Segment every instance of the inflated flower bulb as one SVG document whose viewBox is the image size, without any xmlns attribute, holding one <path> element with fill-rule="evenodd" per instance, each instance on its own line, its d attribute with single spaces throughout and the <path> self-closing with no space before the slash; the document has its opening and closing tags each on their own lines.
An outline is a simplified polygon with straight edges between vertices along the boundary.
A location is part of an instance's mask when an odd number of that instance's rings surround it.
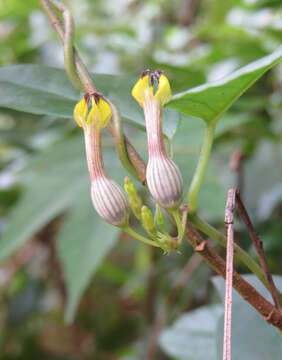
<svg viewBox="0 0 282 360">
<path fill-rule="evenodd" d="M 132 91 L 132 95 L 143 108 L 146 125 L 148 148 L 148 162 L 146 172 L 146 179 L 149 190 L 153 198 L 162 206 L 169 209 L 177 208 L 181 202 L 183 191 L 183 183 L 181 174 L 177 166 L 167 154 L 165 148 L 162 132 L 162 109 L 165 103 L 171 96 L 170 86 L 167 78 L 158 70 L 150 76 L 149 71 L 142 72 L 141 77 L 135 85 Z M 154 87 L 158 90 L 154 93 Z"/>
<path fill-rule="evenodd" d="M 79 126 L 83 128 L 84 132 L 87 162 L 91 181 L 91 196 L 93 204 L 100 217 L 109 223 L 113 225 L 121 227 L 126 226 L 128 219 L 127 201 L 123 192 L 119 185 L 108 177 L 105 170 L 102 157 L 101 138 L 101 134 L 103 129 L 107 124 L 111 116 L 111 109 L 108 103 L 98 94 L 93 94 L 85 97 L 77 104 L 74 110 L 74 117 Z M 88 115 L 88 103 L 90 100 L 93 105 Z"/>
</svg>

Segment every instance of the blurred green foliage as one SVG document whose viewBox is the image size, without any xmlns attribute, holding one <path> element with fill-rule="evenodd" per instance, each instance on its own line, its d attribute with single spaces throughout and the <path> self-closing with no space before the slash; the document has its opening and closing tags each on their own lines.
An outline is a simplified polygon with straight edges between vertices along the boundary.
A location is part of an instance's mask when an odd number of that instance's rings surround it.
<svg viewBox="0 0 282 360">
<path fill-rule="evenodd" d="M 101 222 L 92 208 L 87 194 L 89 188 L 81 133 L 70 119 L 73 104 L 78 95 L 67 82 L 59 84 L 65 89 L 60 93 L 52 92 L 52 83 L 57 80 L 48 74 L 40 89 L 34 88 L 33 105 L 43 108 L 46 92 L 55 105 L 49 112 L 26 113 L 31 103 L 24 103 L 19 107 L 20 95 L 26 95 L 19 85 L 13 88 L 14 99 L 10 98 L 10 109 L 0 108 L 0 215 L 0 231 L 7 237 L 8 224 L 18 224 L 10 232 L 9 242 L 0 243 L 0 257 L 4 258 L 4 245 L 17 252 L 2 264 L 0 271 L 0 359 L 59 359 L 136 360 L 144 357 L 155 315 L 168 295 L 178 275 L 192 255 L 192 250 L 185 244 L 180 254 L 165 256 L 139 244 Z M 107 89 L 109 97 L 118 102 L 123 113 L 126 131 L 139 151 L 146 156 L 146 146 L 141 113 L 132 99 L 121 96 L 119 82 L 128 89 L 144 68 L 162 68 L 170 79 L 174 94 L 209 81 L 218 80 L 241 67 L 276 50 L 282 41 L 282 8 L 280 0 L 175 0 L 94 0 L 69 0 L 76 24 L 76 40 L 80 51 L 91 71 L 118 75 L 116 86 L 99 75 L 100 86 Z M 223 228 L 225 194 L 228 188 L 241 182 L 243 196 L 258 231 L 265 242 L 266 254 L 273 272 L 281 275 L 282 161 L 282 68 L 280 63 L 268 72 L 233 105 L 218 125 L 215 145 L 207 177 L 200 194 L 201 213 L 219 228 Z M 63 68 L 63 54 L 55 35 L 36 0 L 0 0 L 0 66 L 34 63 Z M 186 189 L 192 177 L 203 136 L 204 121 L 181 114 L 179 123 L 167 114 L 166 133 L 173 142 L 173 156 L 182 169 Z M 167 324 L 171 324 L 183 312 L 217 302 L 208 280 L 212 274 L 206 264 L 200 264 L 169 309 Z M 111 138 L 106 135 L 104 139 L 106 167 L 112 171 L 113 177 L 121 183 L 125 174 L 118 163 Z M 247 157 L 242 164 L 240 177 L 229 168 L 230 158 L 238 150 Z M 241 224 L 236 224 L 236 239 L 255 256 L 250 240 Z M 156 359 L 183 359 L 162 341 Z M 65 325 L 63 320 L 66 307 L 70 319 L 87 285 L 72 325 Z M 2 77 L 6 76 L 7 88 L 1 87 L 1 104 L 5 99 L 12 76 L 2 68 Z M 12 80 L 28 85 L 32 75 L 25 78 L 19 67 Z M 241 358 L 251 358 L 252 346 L 244 348 Z M 57 111 L 60 98 L 65 98 L 61 110 L 67 112 L 67 117 Z M 239 310 L 235 311 L 236 323 L 244 322 Z M 18 250 L 17 246 L 27 237 L 31 240 Z M 33 71 L 34 81 L 44 75 L 38 66 L 39 76 Z M 146 190 L 139 188 L 140 194 L 146 199 Z M 264 332 L 263 323 L 253 323 Z M 246 271 L 245 267 L 235 264 L 238 270 Z"/>
</svg>

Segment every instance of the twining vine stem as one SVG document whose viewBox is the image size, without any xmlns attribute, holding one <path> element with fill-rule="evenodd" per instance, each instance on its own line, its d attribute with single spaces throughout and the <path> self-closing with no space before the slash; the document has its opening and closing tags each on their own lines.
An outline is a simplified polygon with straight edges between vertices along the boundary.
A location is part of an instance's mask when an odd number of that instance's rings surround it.
<svg viewBox="0 0 282 360">
<path fill-rule="evenodd" d="M 67 73 L 74 86 L 81 92 L 94 93 L 98 91 L 91 76 L 79 55 L 77 50 L 73 44 L 73 21 L 70 12 L 62 2 L 58 0 L 39 0 L 40 3 L 48 18 L 50 23 L 57 34 L 64 48 L 64 54 Z M 113 116 L 107 127 L 109 131 L 114 139 L 119 157 L 123 165 L 130 173 L 144 184 L 145 182 L 145 163 L 125 135 L 123 135 L 122 127 L 120 117 L 114 104 L 107 99 L 104 99 L 111 105 L 113 112 Z M 64 21 L 64 25 L 56 13 L 56 9 L 62 14 Z M 78 76 L 81 80 L 77 80 Z"/>
</svg>

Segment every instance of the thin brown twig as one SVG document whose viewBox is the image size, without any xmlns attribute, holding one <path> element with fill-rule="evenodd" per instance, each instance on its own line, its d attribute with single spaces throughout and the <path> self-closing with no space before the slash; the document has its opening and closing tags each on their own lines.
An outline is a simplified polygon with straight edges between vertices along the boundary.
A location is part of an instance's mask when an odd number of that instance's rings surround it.
<svg viewBox="0 0 282 360">
<path fill-rule="evenodd" d="M 256 234 L 253 226 L 247 211 L 240 196 L 238 189 L 236 192 L 236 203 L 238 212 L 241 218 L 245 224 L 252 240 L 254 244 L 259 260 L 261 266 L 263 270 L 268 283 L 268 287 L 273 299 L 275 306 L 278 311 L 282 312 L 277 291 L 270 271 L 266 258 L 263 248 L 263 243 L 259 236 Z"/>
<path fill-rule="evenodd" d="M 153 360 L 157 349 L 159 335 L 165 323 L 168 313 L 169 306 L 172 304 L 182 288 L 192 276 L 194 272 L 202 262 L 202 258 L 196 253 L 194 253 L 185 266 L 179 274 L 173 287 L 170 291 L 155 319 L 152 329 L 146 354 L 146 360 Z"/>
<path fill-rule="evenodd" d="M 226 260 L 226 276 L 225 299 L 224 327 L 223 355 L 223 360 L 231 360 L 231 333 L 232 311 L 232 293 L 233 271 L 233 257 L 234 249 L 233 245 L 234 241 L 234 227 L 233 229 L 234 216 L 233 212 L 234 212 L 236 196 L 236 190 L 231 188 L 228 192 L 225 213 L 225 222 L 227 230 L 227 237 Z"/>
<path fill-rule="evenodd" d="M 233 271 L 233 288 L 248 302 L 260 313 L 265 320 L 277 328 L 282 332 L 282 314 L 251 285 L 245 280 L 235 271 Z M 226 275 L 226 263 L 204 239 L 200 235 L 188 221 L 186 226 L 185 235 L 187 240 L 192 246 L 196 252 L 200 254 L 216 273 L 225 279 Z"/>
</svg>

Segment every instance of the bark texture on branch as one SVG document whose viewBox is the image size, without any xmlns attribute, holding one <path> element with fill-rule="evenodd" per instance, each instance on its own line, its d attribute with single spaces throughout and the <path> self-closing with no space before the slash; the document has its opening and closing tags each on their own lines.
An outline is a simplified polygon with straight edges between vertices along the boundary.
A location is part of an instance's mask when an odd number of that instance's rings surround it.
<svg viewBox="0 0 282 360">
<path fill-rule="evenodd" d="M 282 334 L 282 316 L 280 312 L 267 300 L 251 285 L 245 280 L 235 271 L 233 273 L 233 286 L 235 290 L 259 312 L 267 322 L 268 322 L 279 329 Z M 212 268 L 216 273 L 225 279 L 226 271 L 226 263 L 200 235 L 193 227 L 188 221 L 185 232 L 187 241 L 192 245 L 195 251 L 199 253 L 204 259 Z"/>
</svg>

